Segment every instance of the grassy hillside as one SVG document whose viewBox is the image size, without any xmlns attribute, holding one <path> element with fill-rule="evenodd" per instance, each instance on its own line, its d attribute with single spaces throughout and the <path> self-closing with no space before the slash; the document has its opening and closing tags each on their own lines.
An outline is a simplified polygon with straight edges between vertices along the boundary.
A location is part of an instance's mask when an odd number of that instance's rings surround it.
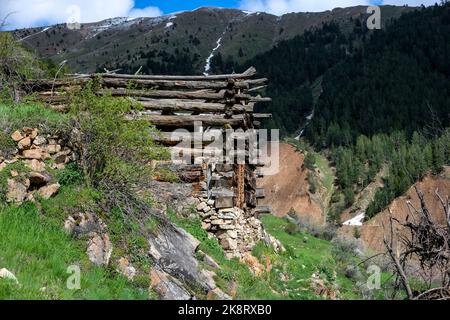
<svg viewBox="0 0 450 320">
<path fill-rule="evenodd" d="M 2 237 L 0 244 L 0 266 L 6 267 L 17 276 L 19 285 L 11 281 L 0 279 L 0 299 L 23 300 L 33 300 L 50 299 L 54 300 L 69 299 L 148 299 L 147 288 L 131 283 L 123 276 L 112 270 L 92 266 L 88 260 L 85 250 L 85 243 L 71 239 L 64 231 L 62 227 L 62 221 L 47 216 L 32 203 L 19 208 L 15 207 L 0 208 L 0 233 Z M 67 286 L 67 282 L 72 273 L 68 268 L 75 265 L 79 267 L 81 272 L 81 290 L 70 290 Z M 52 201 L 46 204 L 53 207 Z"/>
</svg>

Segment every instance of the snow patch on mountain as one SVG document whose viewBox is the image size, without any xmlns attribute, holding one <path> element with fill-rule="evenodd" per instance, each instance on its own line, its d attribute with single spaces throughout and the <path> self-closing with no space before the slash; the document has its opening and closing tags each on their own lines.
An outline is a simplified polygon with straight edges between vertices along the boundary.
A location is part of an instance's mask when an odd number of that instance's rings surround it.
<svg viewBox="0 0 450 320">
<path fill-rule="evenodd" d="M 365 218 L 365 212 L 361 213 L 356 216 L 355 217 L 344 222 L 343 225 L 354 226 L 362 226 Z"/>
<path fill-rule="evenodd" d="M 214 48 L 213 49 L 210 54 L 206 60 L 206 64 L 204 70 L 204 74 L 205 76 L 209 75 L 209 73 L 211 69 L 211 61 L 214 56 L 215 52 L 221 47 L 221 43 L 224 35 L 225 35 L 226 31 L 226 29 L 222 34 L 220 38 L 216 41 L 216 47 Z"/>
<path fill-rule="evenodd" d="M 19 41 L 23 41 L 33 36 L 37 35 L 41 33 L 43 33 L 48 30 L 52 28 L 51 27 L 47 27 L 42 30 L 36 33 L 34 33 L 25 37 L 21 39 L 19 39 Z"/>
</svg>

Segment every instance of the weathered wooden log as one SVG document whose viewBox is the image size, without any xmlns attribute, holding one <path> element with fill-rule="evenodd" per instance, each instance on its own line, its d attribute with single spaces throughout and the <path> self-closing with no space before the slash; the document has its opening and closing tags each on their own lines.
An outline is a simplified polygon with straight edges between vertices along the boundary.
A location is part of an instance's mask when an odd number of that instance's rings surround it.
<svg viewBox="0 0 450 320">
<path fill-rule="evenodd" d="M 176 131 L 172 132 L 160 132 L 152 136 L 153 140 L 157 142 L 166 146 L 174 146 L 183 142 L 191 142 L 191 145 L 194 145 L 194 133 L 190 132 L 181 132 Z M 199 141 L 201 142 L 202 146 L 206 146 L 215 141 L 215 137 L 211 136 L 207 136 L 200 134 Z M 200 142 L 195 142 L 198 143 Z"/>
<path fill-rule="evenodd" d="M 256 74 L 256 70 L 254 67 L 250 67 L 249 69 L 242 73 L 238 74 L 210 75 L 206 76 L 205 75 L 199 76 L 165 75 L 138 75 L 116 74 L 111 73 L 105 74 L 106 73 L 95 74 L 94 76 L 98 77 L 109 78 L 117 78 L 139 80 L 139 79 L 148 80 L 172 80 L 193 81 L 216 80 L 241 79 L 247 79 L 252 77 Z M 90 77 L 93 75 L 80 75 L 74 74 L 68 76 L 73 76 L 79 78 L 86 77 Z"/>
<path fill-rule="evenodd" d="M 207 103 L 199 101 L 182 100 L 172 99 L 151 99 L 147 98 L 136 101 L 143 105 L 145 109 L 150 110 L 178 111 L 192 111 L 202 113 L 209 112 L 222 113 L 228 111 L 236 114 L 238 113 L 253 112 L 254 104 L 250 104 L 245 106 L 236 104 L 228 107 L 227 105 L 219 103 Z"/>
<path fill-rule="evenodd" d="M 113 96 L 125 97 L 147 98 L 177 99 L 193 99 L 216 100 L 221 100 L 225 99 L 225 91 L 216 92 L 213 90 L 187 91 L 156 90 L 128 90 L 123 88 L 119 88 L 115 89 L 112 88 L 99 91 L 99 94 L 110 94 Z M 248 101 L 252 96 L 247 95 Z"/>
<path fill-rule="evenodd" d="M 268 79 L 266 78 L 262 78 L 258 79 L 250 79 L 245 81 L 245 83 L 249 85 L 249 89 L 262 86 L 268 82 Z"/>
<path fill-rule="evenodd" d="M 243 89 L 249 89 L 251 86 L 266 83 L 267 79 L 243 80 L 239 81 L 210 81 L 206 80 L 202 81 L 174 80 L 153 80 L 137 79 L 111 78 L 98 78 L 99 84 L 105 87 L 124 88 L 131 86 L 138 89 L 149 88 L 169 88 L 192 89 L 213 89 L 217 90 L 230 88 Z M 40 90 L 56 89 L 61 87 L 85 84 L 91 80 L 91 78 L 74 78 L 76 79 L 51 80 L 53 79 L 29 81 L 25 84 L 27 88 L 32 88 L 33 91 Z"/>
<path fill-rule="evenodd" d="M 146 120 L 150 122 L 156 126 L 179 127 L 188 127 L 193 126 L 195 122 L 200 122 L 203 126 L 222 127 L 228 125 L 232 127 L 245 127 L 246 123 L 246 118 L 242 115 L 236 115 L 231 118 L 226 118 L 221 115 L 155 115 L 145 114 L 143 115 L 130 115 L 126 116 L 126 120 Z"/>
<path fill-rule="evenodd" d="M 139 89 L 150 88 L 168 88 L 191 89 L 215 89 L 217 90 L 229 88 L 248 89 L 250 85 L 248 81 L 237 81 L 231 84 L 227 81 L 196 81 L 174 80 L 134 80 L 110 78 L 103 78 L 99 81 L 103 86 L 110 87 L 125 87 L 132 86 Z"/>
<path fill-rule="evenodd" d="M 254 119 L 268 119 L 272 118 L 272 114 L 266 113 L 254 113 L 253 116 Z"/>
</svg>

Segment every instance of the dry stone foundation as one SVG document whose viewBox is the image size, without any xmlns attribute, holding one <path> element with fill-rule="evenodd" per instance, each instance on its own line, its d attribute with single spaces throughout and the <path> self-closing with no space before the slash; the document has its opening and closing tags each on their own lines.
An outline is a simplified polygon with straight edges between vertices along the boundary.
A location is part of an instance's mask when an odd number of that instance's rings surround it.
<svg viewBox="0 0 450 320">
<path fill-rule="evenodd" d="M 63 170 L 68 163 L 76 160 L 76 155 L 71 148 L 65 145 L 63 140 L 57 136 L 47 135 L 40 135 L 38 128 L 24 128 L 20 131 L 15 131 L 11 136 L 17 147 L 11 156 L 7 159 L 0 157 L 0 171 L 4 170 L 7 166 L 18 162 L 22 162 L 29 172 L 25 173 L 20 173 L 11 169 L 10 176 L 7 182 L 7 191 L 6 198 L 8 202 L 20 204 L 26 201 L 35 201 L 36 197 L 44 199 L 48 199 L 58 193 L 60 186 L 55 180 L 49 172 L 49 169 L 56 170 Z"/>
</svg>

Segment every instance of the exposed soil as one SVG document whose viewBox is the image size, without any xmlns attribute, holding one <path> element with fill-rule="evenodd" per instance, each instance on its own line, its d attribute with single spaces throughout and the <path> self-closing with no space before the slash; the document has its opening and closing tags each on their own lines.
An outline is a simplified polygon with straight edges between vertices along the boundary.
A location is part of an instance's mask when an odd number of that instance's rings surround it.
<svg viewBox="0 0 450 320">
<path fill-rule="evenodd" d="M 394 200 L 387 209 L 370 220 L 364 223 L 360 230 L 361 238 L 366 244 L 368 248 L 377 252 L 384 252 L 383 236 L 389 234 L 388 228 L 389 224 L 389 209 L 392 213 L 392 216 L 401 221 L 405 221 L 408 212 L 407 201 L 410 201 L 415 208 L 420 208 L 419 201 L 413 186 L 404 195 Z M 438 176 L 427 176 L 420 182 L 416 184 L 424 194 L 426 203 L 431 214 L 436 221 L 440 223 L 445 223 L 443 212 L 441 205 L 435 194 L 435 190 L 438 189 L 441 196 L 445 197 L 450 195 L 450 167 L 446 167 L 444 173 Z M 355 227 L 347 226 L 343 226 L 340 231 L 351 236 Z M 396 233 L 399 234 L 405 231 L 401 228 L 397 228 Z"/>
<path fill-rule="evenodd" d="M 309 185 L 307 178 L 308 170 L 302 167 L 304 159 L 304 155 L 296 151 L 294 147 L 285 143 L 280 143 L 280 157 L 279 161 L 280 169 L 277 175 L 267 176 L 258 181 L 259 187 L 265 189 L 265 199 L 259 200 L 259 205 L 263 205 L 270 206 L 274 215 L 281 217 L 286 215 L 292 209 L 296 211 L 299 216 L 305 217 L 315 224 L 320 225 L 325 225 L 325 217 L 322 211 L 320 204 L 314 201 L 312 196 L 309 191 Z"/>
</svg>

